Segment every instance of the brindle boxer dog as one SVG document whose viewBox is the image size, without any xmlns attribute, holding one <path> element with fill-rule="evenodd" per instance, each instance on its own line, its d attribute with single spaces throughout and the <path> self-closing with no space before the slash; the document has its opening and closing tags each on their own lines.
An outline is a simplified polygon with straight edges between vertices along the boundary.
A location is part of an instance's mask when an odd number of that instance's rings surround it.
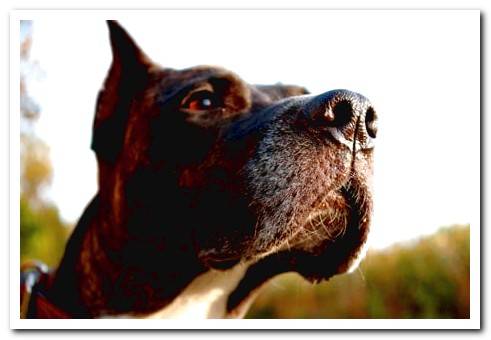
<svg viewBox="0 0 491 340">
<path fill-rule="evenodd" d="M 356 264 L 367 238 L 372 207 L 371 188 L 373 142 L 377 131 L 376 114 L 370 102 L 360 94 L 345 90 L 336 90 L 313 96 L 302 87 L 281 85 L 264 86 L 250 85 L 235 74 L 222 68 L 202 66 L 181 70 L 162 67 L 151 61 L 117 22 L 109 21 L 113 61 L 97 102 L 92 147 L 96 154 L 99 168 L 98 192 L 83 214 L 68 244 L 60 266 L 43 293 L 50 306 L 74 318 L 111 317 L 210 317 L 223 318 L 243 316 L 261 286 L 274 276 L 286 272 L 296 272 L 312 282 L 323 280 L 348 270 Z"/>
</svg>

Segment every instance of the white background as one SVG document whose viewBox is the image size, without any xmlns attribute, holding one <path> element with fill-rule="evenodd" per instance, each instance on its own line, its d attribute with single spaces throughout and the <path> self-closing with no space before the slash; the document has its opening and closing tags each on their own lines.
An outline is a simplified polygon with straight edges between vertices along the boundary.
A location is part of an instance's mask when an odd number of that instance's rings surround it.
<svg viewBox="0 0 491 340">
<path fill-rule="evenodd" d="M 458 223 L 470 223 L 476 202 L 470 199 L 477 183 L 476 168 L 471 167 L 479 161 L 479 12 L 341 11 L 169 11 L 156 13 L 123 13 L 120 21 L 151 58 L 165 66 L 180 68 L 201 64 L 221 65 L 236 72 L 250 83 L 273 83 L 280 82 L 304 85 L 314 94 L 337 88 L 347 88 L 363 94 L 372 100 L 380 119 L 375 166 L 375 216 L 372 225 L 371 244 L 376 248 L 434 232 L 440 227 Z M 56 203 L 66 221 L 75 222 L 96 190 L 96 160 L 90 149 L 91 128 L 96 97 L 111 61 L 107 28 L 103 20 L 108 15 L 37 15 L 34 20 L 31 59 L 38 64 L 45 75 L 28 83 L 29 91 L 41 108 L 41 117 L 36 127 L 38 134 L 50 147 L 54 170 L 53 184 L 47 195 Z"/>
<path fill-rule="evenodd" d="M 483 1 L 447 1 L 443 2 L 436 0 L 431 0 L 427 1 L 377 1 L 371 2 L 371 7 L 378 8 L 394 7 L 405 8 L 409 6 L 421 8 L 437 8 L 443 6 L 451 8 L 487 8 L 489 2 Z M 55 334 L 51 333 L 33 333 L 5 332 L 10 336 L 21 337 L 52 338 L 58 336 L 64 337 L 67 336 L 78 338 L 84 338 L 89 335 L 91 338 L 126 337 L 141 337 L 141 335 L 133 333 L 104 334 L 72 333 L 68 335 L 65 333 L 59 333 Z M 479 226 L 479 193 L 480 189 L 479 174 L 479 164 L 473 157 L 472 163 L 468 165 L 472 170 L 472 177 L 468 179 L 472 194 L 469 198 L 474 204 L 471 220 L 478 222 L 472 225 Z M 422 338 L 457 338 L 482 335 L 487 332 L 472 333 L 449 332 L 443 333 L 398 333 L 397 336 L 415 337 Z M 7 16 L 7 11 L 13 8 L 39 8 L 38 1 L 4 1 L 1 8 L 5 9 L 3 18 Z M 2 159 L 7 165 L 9 151 L 8 147 L 9 143 L 8 137 L 8 117 L 5 115 L 0 115 L 2 118 L 1 125 L 4 129 L 3 134 L 1 153 L 2 153 Z M 330 3 L 331 8 L 366 8 L 368 4 L 364 1 L 334 1 Z M 72 4 L 71 7 L 78 8 L 82 6 L 89 8 L 108 8 L 114 5 L 109 1 L 98 1 L 90 0 L 82 3 L 82 5 L 77 3 Z M 274 333 L 260 334 L 246 334 L 245 333 L 232 335 L 238 337 L 252 335 L 252 336 L 262 338 L 280 338 L 289 337 L 296 338 L 301 334 L 297 333 L 288 333 L 278 334 Z M 291 1 L 282 1 L 281 5 L 285 7 L 308 7 L 319 8 L 319 6 L 325 6 L 322 2 L 305 0 L 301 4 Z M 273 1 L 249 1 L 236 4 L 241 8 L 248 6 L 254 7 L 263 6 L 270 7 L 275 6 Z M 379 338 L 385 336 L 392 338 L 395 334 L 380 334 L 372 333 L 366 334 L 356 333 L 347 334 L 348 338 L 371 337 Z M 230 334 L 218 334 L 200 333 L 184 334 L 185 337 L 189 337 L 194 336 L 202 338 L 211 337 L 215 338 L 221 336 L 229 338 Z M 43 2 L 45 8 L 58 8 L 62 6 L 66 8 L 67 4 L 65 2 L 49 0 Z M 202 7 L 200 1 L 185 1 L 178 4 L 173 4 L 174 7 Z M 7 25 L 0 25 L 4 48 L 8 51 L 8 36 Z M 2 195 L 2 209 L 0 215 L 8 217 L 7 190 L 4 190 L 5 195 Z M 157 6 L 161 3 L 147 0 L 140 0 L 137 5 L 151 8 Z M 1 55 L 1 61 L 4 68 L 5 80 L 8 72 L 8 55 L 6 52 Z M 9 188 L 7 173 L 8 175 L 8 167 L 0 167 L 4 179 L 2 187 Z M 7 93 L 9 93 L 7 82 L 5 81 L 1 83 L 5 88 L 2 92 L 2 102 L 9 103 Z M 327 334 L 311 333 L 307 335 L 314 337 L 339 337 L 341 334 Z M 218 7 L 231 6 L 227 2 L 213 1 L 208 3 L 212 6 Z M 118 1 L 117 5 L 127 8 L 135 7 L 135 4 L 123 1 Z M 5 306 L 4 330 L 8 328 L 8 323 L 7 321 L 9 313 L 7 306 Z M 160 334 L 152 333 L 148 336 L 163 337 L 174 337 L 174 334 Z M 4 240 L 5 252 L 9 249 L 8 238 L 6 234 L 2 234 Z M 417 323 L 407 323 L 407 328 L 419 328 Z M 6 280 L 1 280 L 3 291 L 7 293 L 6 284 Z M 489 31 L 484 16 L 483 33 Z M 483 97 L 489 97 L 489 91 L 483 87 Z M 377 95 L 370 93 L 364 93 L 371 97 L 374 102 Z M 5 253 L 5 268 L 7 268 L 9 255 Z M 5 300 L 12 298 L 15 302 L 17 297 L 12 297 L 5 294 Z M 474 239 L 473 246 L 479 245 L 479 240 Z M 10 213 L 10 218 L 15 221 L 15 214 Z M 482 120 L 488 129 L 489 121 Z M 351 324 L 355 327 L 359 323 L 354 320 Z M 483 68 L 483 74 L 487 76 L 489 72 Z M 12 181 L 10 188 L 17 185 L 15 181 Z M 19 223 L 11 226 L 15 231 Z M 490 206 L 485 202 L 485 207 L 484 212 Z M 483 41 L 490 43 L 486 35 Z M 472 256 L 473 264 L 475 264 L 476 256 Z M 483 296 L 486 300 L 486 306 L 489 299 L 484 294 Z M 478 136 L 479 128 L 473 134 Z M 429 80 L 421 79 L 422 84 Z M 377 102 L 379 112 L 381 103 Z M 489 234 L 482 233 L 487 239 Z M 415 182 L 410 182 L 415 186 L 419 184 Z M 6 226 L 10 223 L 6 217 Z M 16 267 L 12 273 L 16 273 L 18 267 Z M 391 323 L 386 323 L 385 327 L 389 327 Z M 483 107 L 483 115 L 485 115 L 485 107 Z M 476 270 L 474 270 L 473 278 L 475 278 Z M 12 159 L 16 159 L 19 156 L 13 156 Z M 2 228 L 6 233 L 8 228 Z M 477 145 L 473 144 L 473 148 L 477 148 Z M 248 81 L 249 78 L 242 74 Z M 489 313 L 485 313 L 486 319 Z M 282 78 L 283 82 L 288 80 Z M 418 26 L 418 21 L 414 25 Z M 486 263 L 485 258 L 482 263 Z M 454 71 L 451 68 L 449 72 Z M 485 184 L 483 181 L 483 189 Z M 15 212 L 15 208 L 11 211 Z M 393 28 L 386 28 L 390 30 Z"/>
</svg>

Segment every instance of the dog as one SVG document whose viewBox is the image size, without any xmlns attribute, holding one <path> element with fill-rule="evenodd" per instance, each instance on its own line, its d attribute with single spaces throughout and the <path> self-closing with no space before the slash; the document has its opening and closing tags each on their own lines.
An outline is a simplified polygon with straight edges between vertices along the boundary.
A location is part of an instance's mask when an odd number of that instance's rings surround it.
<svg viewBox="0 0 491 340">
<path fill-rule="evenodd" d="M 370 102 L 364 96 L 348 90 L 332 90 L 319 95 L 310 95 L 304 87 L 290 85 L 250 85 L 235 74 L 221 67 L 201 66 L 179 70 L 159 66 L 150 59 L 116 21 L 108 21 L 113 61 L 97 100 L 92 145 L 98 164 L 98 192 L 86 208 L 68 242 L 60 265 L 54 273 L 47 273 L 38 266 L 28 272 L 36 274 L 25 281 L 30 295 L 27 317 L 94 318 L 111 317 L 160 318 L 188 317 L 197 318 L 242 318 L 262 286 L 277 274 L 295 271 L 312 282 L 326 280 L 355 266 L 361 257 L 368 235 L 373 201 L 371 186 L 374 141 L 377 133 L 377 114 Z"/>
</svg>

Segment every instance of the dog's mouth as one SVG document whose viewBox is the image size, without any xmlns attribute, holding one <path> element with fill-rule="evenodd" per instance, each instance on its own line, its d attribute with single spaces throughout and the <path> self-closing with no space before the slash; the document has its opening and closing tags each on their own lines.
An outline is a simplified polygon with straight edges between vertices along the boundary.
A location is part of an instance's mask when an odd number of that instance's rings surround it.
<svg viewBox="0 0 491 340">
<path fill-rule="evenodd" d="M 290 271 L 298 272 L 311 281 L 325 280 L 337 274 L 346 272 L 358 257 L 368 237 L 372 202 L 369 188 L 356 174 L 352 174 L 346 183 L 322 196 L 316 200 L 314 207 L 301 222 L 294 223 L 295 226 L 284 226 L 290 230 L 290 234 L 277 242 L 275 246 L 271 247 L 265 251 L 255 248 L 253 239 L 248 245 L 249 252 L 217 255 L 207 257 L 206 261 L 209 266 L 219 269 L 226 269 L 241 261 L 256 263 L 273 259 L 282 263 L 275 268 L 283 272 Z"/>
<path fill-rule="evenodd" d="M 314 280 L 327 279 L 336 274 L 346 272 L 355 261 L 367 239 L 372 208 L 372 200 L 370 184 L 371 172 L 371 151 L 361 152 L 345 150 L 337 153 L 336 159 L 343 161 L 332 161 L 323 168 L 321 163 L 311 178 L 301 178 L 300 184 L 292 185 L 301 188 L 292 195 L 297 198 L 293 203 L 280 199 L 282 195 L 273 196 L 279 205 L 268 205 L 279 209 L 263 210 L 281 217 L 272 218 L 268 215 L 264 215 L 254 233 L 238 239 L 238 243 L 221 242 L 221 248 L 215 247 L 213 252 L 201 252 L 203 262 L 212 268 L 223 269 L 229 268 L 238 262 L 255 263 L 270 257 L 288 258 L 288 268 L 282 268 L 286 271 L 297 271 L 307 278 Z M 336 173 L 335 177 L 329 177 L 334 167 L 345 171 Z M 271 201 L 262 201 L 267 205 Z M 292 206 L 296 209 L 284 209 Z M 270 221 L 283 223 L 268 223 Z M 284 214 L 277 214 L 280 210 Z"/>
</svg>

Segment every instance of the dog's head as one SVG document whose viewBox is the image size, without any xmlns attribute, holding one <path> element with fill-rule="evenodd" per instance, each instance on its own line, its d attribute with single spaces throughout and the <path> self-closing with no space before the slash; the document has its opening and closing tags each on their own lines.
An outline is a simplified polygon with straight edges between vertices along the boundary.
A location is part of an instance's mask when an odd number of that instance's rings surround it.
<svg viewBox="0 0 491 340">
<path fill-rule="evenodd" d="M 161 67 L 150 60 L 117 23 L 109 22 L 113 61 L 103 89 L 99 96 L 93 135 L 93 147 L 99 163 L 99 198 L 111 212 L 111 225 L 126 229 L 124 234 L 107 240 L 116 247 L 129 239 L 145 239 L 146 248 L 138 251 L 155 253 L 171 251 L 176 256 L 185 253 L 206 268 L 227 268 L 241 261 L 258 262 L 276 255 L 282 271 L 295 270 L 311 280 L 326 278 L 347 270 L 357 256 L 367 237 L 372 206 L 371 180 L 373 143 L 377 130 L 376 113 L 368 100 L 359 94 L 345 90 L 336 90 L 317 95 L 309 95 L 303 87 L 282 85 L 262 86 L 250 85 L 235 74 L 222 68 L 203 66 L 180 70 Z"/>
</svg>

